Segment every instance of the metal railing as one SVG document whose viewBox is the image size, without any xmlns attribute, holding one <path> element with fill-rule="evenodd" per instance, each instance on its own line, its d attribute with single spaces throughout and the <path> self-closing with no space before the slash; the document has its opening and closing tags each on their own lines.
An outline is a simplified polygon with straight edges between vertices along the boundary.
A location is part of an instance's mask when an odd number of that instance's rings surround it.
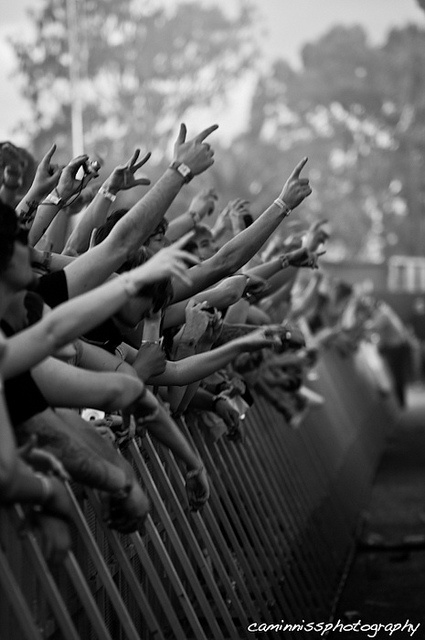
<svg viewBox="0 0 425 640">
<path fill-rule="evenodd" d="M 393 402 L 370 383 L 364 354 L 345 360 L 332 353 L 326 353 L 320 363 L 314 388 L 326 399 L 324 405 L 311 410 L 297 430 L 289 427 L 282 416 L 259 395 L 246 418 L 246 441 L 239 445 L 224 439 L 208 445 L 201 433 L 181 420 L 179 425 L 203 457 L 211 483 L 211 498 L 201 512 L 189 512 L 181 469 L 169 451 L 153 443 L 149 436 L 129 442 L 123 453 L 131 462 L 152 503 L 143 534 L 122 535 L 108 529 L 102 518 L 101 504 L 95 491 L 69 489 L 74 513 L 73 549 L 60 569 L 49 567 L 42 555 L 36 534 L 27 526 L 24 511 L 19 505 L 0 511 L 0 640 L 169 640 L 237 640 L 255 637 L 247 628 L 254 623 L 299 623 L 303 620 L 320 621 L 328 618 L 355 540 L 356 527 L 387 435 L 392 426 Z M 302 639 L 304 632 L 285 631 L 279 637 Z"/>
</svg>

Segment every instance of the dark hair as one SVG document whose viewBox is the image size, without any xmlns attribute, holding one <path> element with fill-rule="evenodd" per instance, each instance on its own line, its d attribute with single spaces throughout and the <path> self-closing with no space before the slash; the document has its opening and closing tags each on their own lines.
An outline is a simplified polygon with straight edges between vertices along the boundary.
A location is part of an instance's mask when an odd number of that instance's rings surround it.
<svg viewBox="0 0 425 640">
<path fill-rule="evenodd" d="M 108 236 L 112 229 L 116 224 L 128 211 L 128 209 L 120 209 L 111 213 L 104 224 L 97 228 L 94 237 L 94 244 L 96 245 L 101 243 Z"/>
<path fill-rule="evenodd" d="M 0 273 L 5 271 L 12 257 L 14 249 L 14 245 L 19 229 L 18 219 L 14 209 L 0 200 Z"/>
<path fill-rule="evenodd" d="M 173 291 L 170 278 L 167 278 L 145 286 L 139 292 L 140 296 L 152 298 L 153 302 L 153 312 L 155 313 L 169 304 L 173 296 Z M 133 269 L 148 261 L 154 254 L 149 248 L 142 246 L 129 257 L 116 272 L 121 273 Z M 99 244 L 107 237 L 114 226 L 128 211 L 127 209 L 121 209 L 112 213 L 108 218 L 104 225 L 98 228 L 95 234 L 94 239 L 95 244 Z M 164 219 L 157 227 L 152 236 L 161 231 L 165 232 L 168 226 L 168 222 Z"/>
<path fill-rule="evenodd" d="M 169 304 L 173 296 L 173 290 L 170 277 L 165 279 L 159 280 L 151 284 L 146 285 L 139 291 L 138 296 L 152 298 L 153 302 L 153 312 L 156 313 Z M 143 246 L 126 261 L 117 271 L 120 273 L 133 269 L 147 262 L 155 253 L 148 248 Z"/>
</svg>

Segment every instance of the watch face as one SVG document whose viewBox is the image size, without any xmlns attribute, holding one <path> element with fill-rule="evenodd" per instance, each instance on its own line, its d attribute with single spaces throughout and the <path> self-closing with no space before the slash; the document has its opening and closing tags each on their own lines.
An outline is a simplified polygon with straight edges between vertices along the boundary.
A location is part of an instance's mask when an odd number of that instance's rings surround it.
<svg viewBox="0 0 425 640">
<path fill-rule="evenodd" d="M 187 177 L 191 172 L 190 168 L 186 165 L 182 163 L 182 164 L 179 165 L 178 170 L 180 174 L 184 177 Z"/>
</svg>

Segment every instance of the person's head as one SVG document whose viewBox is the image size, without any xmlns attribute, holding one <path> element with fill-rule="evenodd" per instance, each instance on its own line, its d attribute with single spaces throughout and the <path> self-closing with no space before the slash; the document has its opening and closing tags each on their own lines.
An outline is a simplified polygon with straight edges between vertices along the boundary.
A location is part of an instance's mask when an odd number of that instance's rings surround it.
<svg viewBox="0 0 425 640">
<path fill-rule="evenodd" d="M 128 211 L 128 209 L 120 209 L 111 213 L 104 224 L 97 228 L 94 234 L 94 244 L 97 245 L 101 243 L 108 236 L 112 229 L 116 224 Z"/>
<path fill-rule="evenodd" d="M 166 246 L 169 246 L 169 241 L 165 236 L 168 226 L 168 221 L 164 218 L 158 225 L 153 232 L 143 244 L 154 253 L 157 253 L 158 251 Z"/>
<path fill-rule="evenodd" d="M 21 291 L 31 285 L 34 281 L 34 275 L 31 266 L 31 252 L 28 246 L 28 232 L 20 226 L 14 209 L 5 204 L 0 201 L 0 281 L 7 285 L 8 289 L 15 292 Z"/>
<path fill-rule="evenodd" d="M 6 187 L 12 191 L 17 191 L 23 186 L 25 173 L 28 163 L 28 159 L 24 156 L 23 151 L 7 140 L 6 142 L 0 142 L 0 165 L 1 181 Z"/>
<path fill-rule="evenodd" d="M 186 250 L 195 255 L 202 261 L 206 260 L 213 256 L 217 252 L 217 248 L 210 227 L 199 223 L 184 250 Z"/>
</svg>

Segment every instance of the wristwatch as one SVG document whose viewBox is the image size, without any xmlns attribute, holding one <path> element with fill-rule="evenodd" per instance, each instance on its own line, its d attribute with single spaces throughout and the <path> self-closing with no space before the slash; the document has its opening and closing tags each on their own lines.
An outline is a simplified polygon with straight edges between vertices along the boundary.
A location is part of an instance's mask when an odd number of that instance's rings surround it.
<svg viewBox="0 0 425 640">
<path fill-rule="evenodd" d="M 183 178 L 185 183 L 187 183 L 194 177 L 192 172 L 191 170 L 186 164 L 178 162 L 179 161 L 175 161 L 170 164 L 170 168 L 178 172 Z"/>
</svg>

